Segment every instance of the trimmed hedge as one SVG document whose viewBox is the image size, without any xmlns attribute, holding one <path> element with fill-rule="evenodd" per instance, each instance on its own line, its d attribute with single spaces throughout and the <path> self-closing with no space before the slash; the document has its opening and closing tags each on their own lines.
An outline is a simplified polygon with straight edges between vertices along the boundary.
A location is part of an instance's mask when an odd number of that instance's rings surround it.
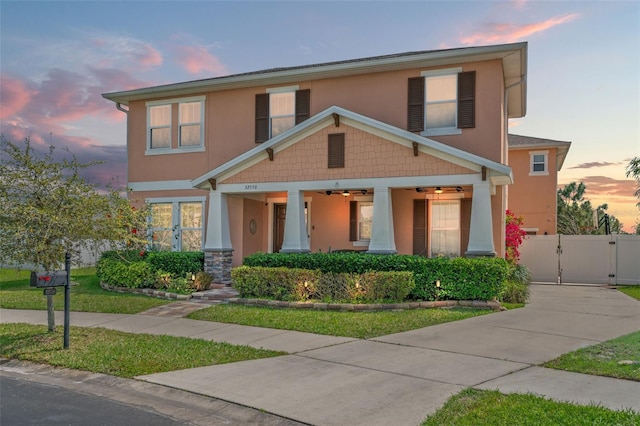
<svg viewBox="0 0 640 426">
<path fill-rule="evenodd" d="M 268 298 L 277 300 L 290 301 L 320 300 L 324 302 L 374 303 L 379 302 L 401 302 L 406 299 L 415 285 L 413 274 L 409 272 L 367 272 L 362 274 L 354 273 L 323 273 L 318 270 L 312 270 L 282 267 L 256 267 L 242 266 L 232 270 L 233 287 L 240 293 L 240 297 L 247 298 Z"/>
<path fill-rule="evenodd" d="M 413 273 L 415 284 L 408 298 L 415 300 L 492 300 L 500 295 L 507 273 L 507 262 L 501 258 L 426 258 L 421 256 L 401 255 L 383 255 L 352 253 L 310 253 L 302 254 L 276 253 L 270 254 L 258 253 L 245 258 L 243 264 L 249 266 L 299 268 L 336 274 L 347 273 L 362 274 L 375 271 L 390 272 L 408 271 Z M 436 287 L 436 281 L 440 281 L 440 288 Z"/>
<path fill-rule="evenodd" d="M 211 281 L 210 275 L 204 273 L 204 254 L 200 252 L 148 252 L 133 250 L 117 251 L 105 251 L 96 265 L 96 273 L 100 280 L 109 285 L 133 288 L 159 288 L 176 290 L 182 292 L 206 288 Z M 193 273 L 196 279 L 193 283 L 190 278 Z"/>
</svg>

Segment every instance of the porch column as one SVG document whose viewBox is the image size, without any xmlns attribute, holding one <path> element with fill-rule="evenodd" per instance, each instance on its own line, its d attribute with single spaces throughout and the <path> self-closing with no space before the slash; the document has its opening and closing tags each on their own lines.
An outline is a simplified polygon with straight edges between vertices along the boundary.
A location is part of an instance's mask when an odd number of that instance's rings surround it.
<svg viewBox="0 0 640 426">
<path fill-rule="evenodd" d="M 373 205 L 372 234 L 367 253 L 382 254 L 393 254 L 397 252 L 395 242 L 394 233 L 391 191 L 390 187 L 374 187 Z"/>
<path fill-rule="evenodd" d="M 305 213 L 304 192 L 296 190 L 294 191 L 288 191 L 284 234 L 282 247 L 280 252 L 291 253 L 297 253 L 310 252 L 306 225 L 305 220 Z"/>
<path fill-rule="evenodd" d="M 205 263 L 204 267 L 205 271 L 213 276 L 214 283 L 231 284 L 231 278 L 232 258 L 233 250 L 230 237 L 228 208 L 227 201 L 227 195 L 217 191 L 210 191 L 209 196 L 209 206 L 207 220 L 207 229 L 204 250 Z"/>
<path fill-rule="evenodd" d="M 468 257 L 493 257 L 496 255 L 493 240 L 490 182 L 482 182 L 473 185 L 473 194 L 471 212 L 471 217 L 468 246 L 464 256 Z"/>
</svg>

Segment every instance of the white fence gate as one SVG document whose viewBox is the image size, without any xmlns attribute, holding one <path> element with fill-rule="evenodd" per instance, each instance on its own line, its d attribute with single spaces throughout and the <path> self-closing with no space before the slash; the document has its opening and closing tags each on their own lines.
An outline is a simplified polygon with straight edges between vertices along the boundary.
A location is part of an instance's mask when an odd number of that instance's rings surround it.
<svg viewBox="0 0 640 426">
<path fill-rule="evenodd" d="M 542 235 L 527 237 L 521 247 L 520 263 L 528 267 L 532 274 L 532 281 L 537 282 L 600 284 L 640 284 L 640 235 Z"/>
</svg>

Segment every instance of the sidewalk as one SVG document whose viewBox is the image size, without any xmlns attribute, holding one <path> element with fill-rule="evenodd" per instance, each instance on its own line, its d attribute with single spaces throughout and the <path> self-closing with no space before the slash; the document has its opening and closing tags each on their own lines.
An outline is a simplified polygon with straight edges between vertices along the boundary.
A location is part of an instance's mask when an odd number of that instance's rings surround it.
<svg viewBox="0 0 640 426">
<path fill-rule="evenodd" d="M 142 376 L 137 379 L 213 397 L 259 409 L 298 421 L 319 425 L 370 424 L 416 425 L 438 409 L 448 398 L 466 387 L 497 389 L 503 392 L 530 392 L 577 403 L 595 402 L 614 409 L 631 408 L 640 412 L 640 382 L 604 378 L 541 368 L 536 366 L 569 351 L 640 330 L 640 303 L 617 291 L 601 287 L 533 285 L 531 302 L 524 308 L 367 340 L 323 336 L 297 332 L 224 324 L 145 314 L 129 315 L 71 312 L 71 324 L 75 326 L 103 327 L 126 331 L 192 337 L 285 351 L 291 354 L 286 356 Z M 46 324 L 46 311 L 0 310 L 0 322 L 25 322 Z"/>
</svg>

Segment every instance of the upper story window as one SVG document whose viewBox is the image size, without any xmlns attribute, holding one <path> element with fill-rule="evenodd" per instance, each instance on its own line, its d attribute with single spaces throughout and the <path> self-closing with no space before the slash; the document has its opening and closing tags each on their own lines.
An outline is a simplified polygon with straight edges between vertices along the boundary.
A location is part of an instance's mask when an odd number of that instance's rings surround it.
<svg viewBox="0 0 640 426">
<path fill-rule="evenodd" d="M 271 138 L 275 137 L 310 117 L 310 89 L 298 90 L 298 86 L 290 86 L 286 87 L 267 89 L 266 93 L 256 94 L 255 116 L 256 120 L 255 125 L 255 139 L 256 143 L 264 142 Z"/>
<path fill-rule="evenodd" d="M 149 149 L 170 148 L 171 144 L 171 105 L 159 105 L 149 107 Z"/>
<path fill-rule="evenodd" d="M 470 128 L 475 127 L 475 71 L 463 72 L 461 68 L 445 69 L 421 72 L 421 77 L 408 78 L 408 131 L 420 132 L 424 136 L 460 134 L 462 128 Z"/>
<path fill-rule="evenodd" d="M 530 153 L 530 175 L 549 175 L 548 162 L 548 151 L 534 151 Z"/>
<path fill-rule="evenodd" d="M 161 101 L 151 101 L 146 103 L 147 109 L 147 155 L 174 153 L 189 151 L 204 151 L 204 114 L 205 96 L 198 97 L 184 98 Z"/>
</svg>

